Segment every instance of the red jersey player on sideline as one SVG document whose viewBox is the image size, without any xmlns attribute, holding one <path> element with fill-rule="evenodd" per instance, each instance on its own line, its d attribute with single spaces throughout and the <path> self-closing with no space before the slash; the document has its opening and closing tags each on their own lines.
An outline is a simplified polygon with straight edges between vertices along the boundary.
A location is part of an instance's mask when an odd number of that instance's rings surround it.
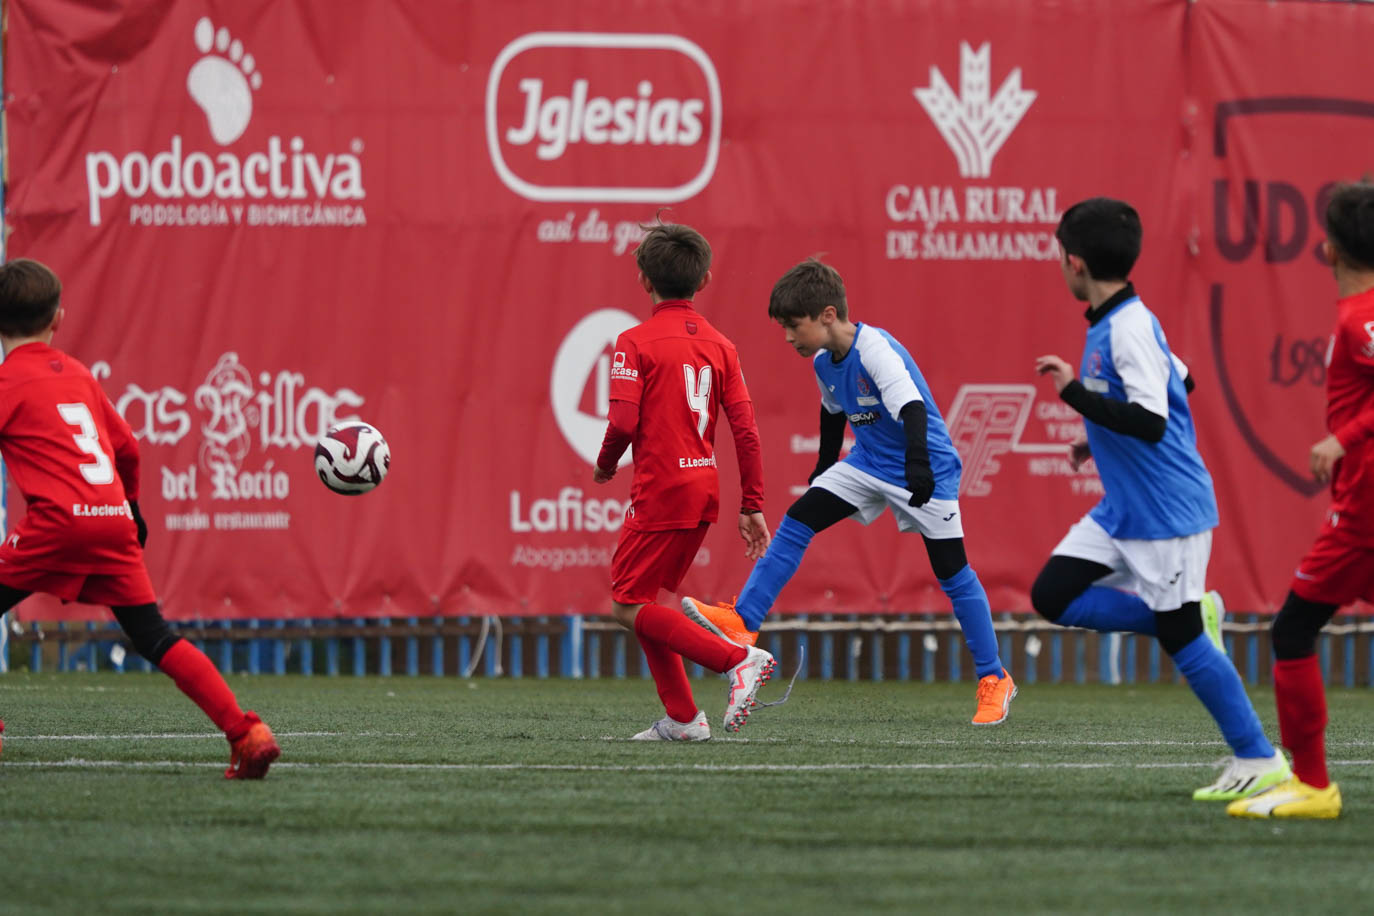
<svg viewBox="0 0 1374 916">
<path fill-rule="evenodd" d="M 710 282 L 711 249 L 704 237 L 690 227 L 659 223 L 650 228 L 635 252 L 640 282 L 654 304 L 651 318 L 617 338 L 611 372 L 609 423 L 593 477 L 599 483 L 610 481 L 627 446 L 633 445 L 631 500 L 611 566 L 611 595 L 615 619 L 638 636 L 667 715 L 634 740 L 708 740 L 711 734 L 704 712 L 697 708 L 680 656 L 727 675 L 730 684 L 723 727 L 736 732 L 747 719 L 759 687 L 769 678 L 775 665 L 772 655 L 754 647 L 744 647 L 702 629 L 677 610 L 655 603 L 660 589 L 676 591 L 718 513 L 719 485 L 714 452 L 715 425 L 723 406 L 734 436 L 743 494 L 738 526 L 750 559 L 761 557 L 771 538 L 764 518 L 760 445 L 751 403 L 734 345 L 693 308 L 693 296 Z"/>
<path fill-rule="evenodd" d="M 1327 712 L 1323 678 L 1316 650 L 1317 634 L 1341 606 L 1362 599 L 1374 602 L 1374 184 L 1366 182 L 1337 185 L 1327 206 L 1324 256 L 1333 268 L 1338 290 L 1337 323 L 1328 356 L 1326 426 L 1331 434 L 1311 446 L 1310 465 L 1315 479 L 1330 482 L 1332 504 L 1318 538 L 1295 571 L 1288 596 L 1272 624 L 1275 695 L 1282 743 L 1293 754 L 1293 778 L 1266 791 L 1231 804 L 1227 813 L 1249 817 L 1337 818 L 1342 810 L 1339 787 L 1328 778 L 1324 740 Z"/>
<path fill-rule="evenodd" d="M 218 671 L 201 651 L 172 633 L 159 611 L 141 551 L 148 532 L 137 506 L 139 457 L 134 436 L 85 365 L 49 345 L 63 318 L 60 281 L 49 268 L 33 260 L 17 259 L 0 266 L 0 342 L 6 355 L 0 366 L 0 450 L 9 473 L 26 500 L 28 512 L 0 546 L 0 615 L 33 592 L 46 592 L 65 600 L 108 605 L 136 650 L 172 678 L 176 684 L 225 733 L 232 750 L 226 778 L 261 779 L 281 752 L 269 728 L 254 712 L 244 712 Z"/>
</svg>

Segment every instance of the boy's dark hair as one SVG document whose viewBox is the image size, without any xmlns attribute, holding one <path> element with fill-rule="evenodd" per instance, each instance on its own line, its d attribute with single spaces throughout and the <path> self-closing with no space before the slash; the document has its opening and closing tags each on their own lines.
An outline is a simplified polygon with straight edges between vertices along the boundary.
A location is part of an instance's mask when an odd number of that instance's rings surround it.
<svg viewBox="0 0 1374 916">
<path fill-rule="evenodd" d="M 1126 281 L 1140 253 L 1143 233 L 1140 218 L 1135 209 L 1125 202 L 1105 197 L 1097 197 L 1082 201 L 1070 207 L 1063 215 L 1055 234 L 1064 252 L 1082 258 L 1092 279 L 1099 281 Z"/>
<path fill-rule="evenodd" d="M 52 270 L 36 260 L 19 258 L 0 265 L 0 334 L 9 337 L 27 337 L 37 335 L 50 325 L 58 309 L 62 289 L 60 280 Z"/>
<path fill-rule="evenodd" d="M 635 251 L 637 265 L 659 296 L 665 300 L 693 299 L 712 263 L 712 252 L 709 244 L 700 233 L 687 225 L 658 223 L 646 228 L 646 233 Z"/>
<path fill-rule="evenodd" d="M 1374 271 L 1374 183 L 1365 180 L 1358 182 L 1345 182 L 1337 185 L 1331 194 L 1325 216 L 1327 237 L 1337 250 L 1338 256 L 1353 268 L 1366 271 Z"/>
<path fill-rule="evenodd" d="M 847 320 L 848 314 L 844 283 L 836 269 L 812 257 L 801 262 L 792 268 L 777 281 L 770 296 L 768 312 L 770 318 L 781 323 L 804 318 L 817 319 L 826 306 L 834 306 L 838 319 Z"/>
</svg>

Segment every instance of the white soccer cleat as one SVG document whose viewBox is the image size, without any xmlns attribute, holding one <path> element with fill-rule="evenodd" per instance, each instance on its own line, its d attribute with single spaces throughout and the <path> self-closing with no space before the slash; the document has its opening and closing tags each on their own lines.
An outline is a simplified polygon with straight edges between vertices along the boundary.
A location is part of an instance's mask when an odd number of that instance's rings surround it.
<svg viewBox="0 0 1374 916">
<path fill-rule="evenodd" d="M 745 659 L 725 673 L 729 686 L 724 722 L 724 728 L 731 732 L 738 732 L 747 719 L 751 709 L 757 704 L 756 697 L 758 690 L 770 677 L 776 665 L 775 659 L 770 653 L 755 646 L 749 646 Z"/>
<path fill-rule="evenodd" d="M 704 711 L 698 710 L 695 717 L 689 723 L 681 723 L 667 716 L 656 722 L 649 728 L 642 732 L 636 734 L 630 739 L 636 741 L 705 741 L 710 739 L 710 728 Z"/>
<path fill-rule="evenodd" d="M 1193 799 L 1199 801 L 1233 801 L 1250 796 L 1289 779 L 1292 774 L 1286 759 L 1281 751 L 1276 751 L 1272 757 L 1260 758 L 1246 758 L 1232 757 L 1228 759 L 1225 769 L 1213 784 L 1194 790 Z"/>
</svg>

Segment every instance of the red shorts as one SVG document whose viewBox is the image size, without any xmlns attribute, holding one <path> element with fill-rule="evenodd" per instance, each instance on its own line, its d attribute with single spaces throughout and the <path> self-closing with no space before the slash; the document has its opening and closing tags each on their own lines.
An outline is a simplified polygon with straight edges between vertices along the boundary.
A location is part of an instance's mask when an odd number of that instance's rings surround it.
<svg viewBox="0 0 1374 916">
<path fill-rule="evenodd" d="M 697 528 L 645 531 L 623 528 L 611 564 L 611 593 L 613 601 L 628 605 L 649 603 L 656 600 L 661 589 L 676 591 L 704 540 L 710 523 L 703 522 Z"/>
<path fill-rule="evenodd" d="M 28 592 L 41 592 L 53 595 L 63 600 L 114 607 L 123 607 L 156 603 L 157 599 L 146 569 L 141 566 L 117 573 L 102 573 L 94 574 L 55 572 L 43 570 L 10 568 L 0 565 L 0 584 Z"/>
<path fill-rule="evenodd" d="M 1328 520 L 1316 541 L 1299 563 L 1290 587 L 1293 592 L 1305 600 L 1339 606 L 1349 604 L 1359 599 L 1374 602 L 1374 545 L 1359 542 L 1337 533 Z"/>
</svg>

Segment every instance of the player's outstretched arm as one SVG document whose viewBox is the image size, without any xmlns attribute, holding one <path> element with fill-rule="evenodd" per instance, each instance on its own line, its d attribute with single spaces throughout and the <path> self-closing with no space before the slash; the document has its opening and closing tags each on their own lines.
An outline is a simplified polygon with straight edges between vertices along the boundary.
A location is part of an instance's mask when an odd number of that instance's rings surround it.
<svg viewBox="0 0 1374 916">
<path fill-rule="evenodd" d="M 907 485 L 912 494 L 908 504 L 914 507 L 922 506 L 933 497 L 935 482 L 929 459 L 927 440 L 927 413 L 924 403 L 914 399 L 903 406 L 900 415 L 906 437 L 905 474 Z"/>
<path fill-rule="evenodd" d="M 1155 413 L 1139 403 L 1112 398 L 1089 390 L 1076 379 L 1072 367 L 1058 356 L 1046 355 L 1036 359 L 1036 372 L 1051 377 L 1061 399 L 1087 419 L 1109 430 L 1153 443 L 1163 440 L 1168 418 Z"/>
</svg>

